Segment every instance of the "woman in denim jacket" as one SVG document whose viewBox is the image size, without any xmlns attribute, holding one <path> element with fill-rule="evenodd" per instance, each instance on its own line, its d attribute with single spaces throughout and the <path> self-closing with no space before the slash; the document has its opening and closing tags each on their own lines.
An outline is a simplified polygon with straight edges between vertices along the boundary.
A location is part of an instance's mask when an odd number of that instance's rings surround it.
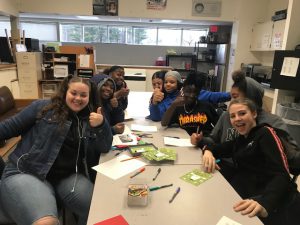
<svg viewBox="0 0 300 225">
<path fill-rule="evenodd" d="M 0 139 L 5 139 L 20 135 L 22 139 L 10 156 L 2 177 L 1 190 L 1 199 L 4 209 L 15 223 L 27 225 L 31 224 L 38 225 L 45 224 L 50 225 L 58 224 L 57 204 L 62 205 L 74 213 L 78 218 L 78 224 L 86 225 L 93 189 L 93 182 L 96 174 L 90 168 L 98 164 L 100 154 L 109 151 L 112 141 L 112 135 L 110 127 L 101 112 L 101 107 L 97 108 L 92 104 L 91 85 L 88 81 L 78 77 L 68 77 L 63 82 L 58 93 L 50 100 L 37 100 L 15 116 L 0 123 Z"/>
</svg>

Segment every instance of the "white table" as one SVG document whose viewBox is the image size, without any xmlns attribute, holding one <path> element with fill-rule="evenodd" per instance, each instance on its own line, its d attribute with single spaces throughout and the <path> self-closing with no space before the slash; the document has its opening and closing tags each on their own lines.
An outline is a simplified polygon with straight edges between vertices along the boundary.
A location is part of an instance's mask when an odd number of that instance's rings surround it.
<svg viewBox="0 0 300 225">
<path fill-rule="evenodd" d="M 153 164 L 147 162 L 146 170 L 134 178 L 130 180 L 130 174 L 117 180 L 113 180 L 99 173 L 97 175 L 88 221 L 87 225 L 92 225 L 101 221 L 121 214 L 127 221 L 131 225 L 215 225 L 222 216 L 226 216 L 244 225 L 260 225 L 262 224 L 258 218 L 249 218 L 233 211 L 233 205 L 241 199 L 235 191 L 223 177 L 219 172 L 215 173 L 212 178 L 202 184 L 195 186 L 180 179 L 181 176 L 195 169 L 201 169 L 202 159 L 201 160 L 202 152 L 194 148 L 176 147 L 171 147 L 176 149 L 178 158 L 173 165 L 165 164 Z M 188 138 L 188 134 L 185 131 L 178 128 L 167 128 L 161 127 L 160 122 L 154 122 L 143 118 L 148 115 L 147 108 L 151 93 L 144 93 L 130 92 L 128 112 L 136 119 L 127 123 L 137 123 L 143 125 L 156 125 L 159 131 L 153 134 L 153 138 L 143 139 L 153 143 L 158 147 L 165 147 L 163 143 L 163 136 L 177 136 L 183 138 Z M 127 197 L 128 185 L 133 183 L 138 184 L 146 184 L 150 186 L 163 185 L 173 183 L 174 186 L 152 192 L 149 199 L 149 204 L 144 207 L 129 207 L 127 204 Z M 182 189 L 172 204 L 168 202 L 178 186 Z M 104 162 L 114 157 L 115 151 L 101 156 L 101 162 Z M 152 180 L 160 166 L 161 172 L 155 181 Z M 144 101 L 138 111 L 134 110 L 140 103 L 141 98 Z"/>
<path fill-rule="evenodd" d="M 115 181 L 101 174 L 98 174 L 90 210 L 88 225 L 92 225 L 101 221 L 121 214 L 130 225 L 197 225 L 215 225 L 222 216 L 226 216 L 244 225 L 257 225 L 262 224 L 258 218 L 249 218 L 233 211 L 233 205 L 241 199 L 229 184 L 225 180 L 220 173 L 216 172 L 211 179 L 197 186 L 188 183 L 180 179 L 181 176 L 193 170 L 202 167 L 199 165 L 177 165 L 173 166 L 161 166 L 161 172 L 155 181 L 151 181 L 157 171 L 158 166 L 146 166 L 146 170 L 131 180 L 129 176 L 125 176 Z M 150 192 L 149 204 L 144 207 L 129 207 L 127 204 L 127 193 L 129 184 L 147 184 L 151 186 L 170 184 L 171 182 L 174 186 Z M 170 205 L 169 201 L 178 186 L 182 189 Z"/>
</svg>

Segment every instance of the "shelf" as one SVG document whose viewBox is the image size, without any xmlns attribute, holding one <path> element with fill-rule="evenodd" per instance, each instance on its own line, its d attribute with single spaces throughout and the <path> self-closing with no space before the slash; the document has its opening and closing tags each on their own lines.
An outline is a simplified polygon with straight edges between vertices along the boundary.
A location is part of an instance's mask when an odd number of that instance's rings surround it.
<svg viewBox="0 0 300 225">
<path fill-rule="evenodd" d="M 76 64 L 76 61 L 54 61 L 55 63 L 60 64 L 60 63 L 63 64 Z M 46 61 L 45 60 L 45 62 L 46 62 Z"/>
<path fill-rule="evenodd" d="M 43 59 L 44 59 L 43 63 L 48 64 L 44 74 L 44 78 L 49 79 L 54 79 L 56 73 L 56 77 L 64 76 L 67 74 L 75 74 L 80 75 L 81 73 L 88 74 L 90 76 L 94 74 L 94 61 L 93 46 L 75 46 L 71 45 L 69 46 L 59 46 L 59 52 L 43 52 Z M 81 67 L 81 60 L 83 60 L 85 67 Z M 54 68 L 47 69 L 52 66 Z"/>
<path fill-rule="evenodd" d="M 178 68 L 174 68 L 174 70 L 183 72 L 188 71 L 195 71 L 195 68 L 187 69 Z"/>
<path fill-rule="evenodd" d="M 166 65 L 169 66 L 173 67 L 176 70 L 182 72 L 186 72 L 195 71 L 196 65 L 196 55 L 192 54 L 183 54 L 179 55 L 166 55 Z M 190 69 L 187 69 L 188 68 Z"/>
<path fill-rule="evenodd" d="M 214 43 L 210 42 L 198 42 L 198 44 L 209 44 L 207 45 L 211 44 L 214 45 L 223 44 L 227 44 L 229 43 L 225 43 L 213 42 Z"/>
<path fill-rule="evenodd" d="M 208 63 L 215 63 L 215 61 L 201 60 L 197 60 L 197 62 Z"/>
</svg>

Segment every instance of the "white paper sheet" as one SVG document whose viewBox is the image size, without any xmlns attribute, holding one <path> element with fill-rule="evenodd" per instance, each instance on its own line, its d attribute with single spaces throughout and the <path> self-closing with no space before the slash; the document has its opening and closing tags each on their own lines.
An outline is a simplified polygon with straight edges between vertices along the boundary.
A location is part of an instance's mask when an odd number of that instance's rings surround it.
<svg viewBox="0 0 300 225">
<path fill-rule="evenodd" d="M 119 145 L 137 145 L 138 143 L 137 136 L 132 134 L 132 132 L 126 124 L 125 127 L 125 128 L 123 133 L 121 134 L 117 134 L 113 136 L 113 139 L 112 146 Z M 131 137 L 132 141 L 126 142 L 124 142 L 124 138 L 122 138 L 126 136 L 127 135 L 130 139 Z"/>
<path fill-rule="evenodd" d="M 167 145 L 173 146 L 184 147 L 193 147 L 195 146 L 191 144 L 190 139 L 175 138 L 169 137 L 164 137 L 164 144 Z"/>
<path fill-rule="evenodd" d="M 243 225 L 225 216 L 223 216 L 218 222 L 216 225 Z"/>
<path fill-rule="evenodd" d="M 284 57 L 284 59 L 280 75 L 292 77 L 296 77 L 297 72 L 299 64 L 299 58 L 291 57 Z"/>
<path fill-rule="evenodd" d="M 89 65 L 90 61 L 90 55 L 85 55 L 81 54 L 79 58 L 80 60 L 79 59 L 80 65 L 80 67 L 89 67 L 90 63 Z"/>
<path fill-rule="evenodd" d="M 121 134 L 117 135 L 114 135 L 113 138 L 112 146 L 119 145 L 136 145 L 138 144 L 137 137 L 135 135 L 131 134 Z M 126 142 L 126 139 L 131 139 L 131 141 L 127 140 Z"/>
<path fill-rule="evenodd" d="M 130 158 L 130 156 L 122 154 L 117 157 L 113 159 L 106 162 L 100 164 L 92 168 L 98 172 L 114 180 L 119 179 L 119 178 L 128 174 L 146 165 L 146 163 L 141 161 L 137 159 L 133 159 L 126 161 L 122 162 L 120 161 L 125 159 Z"/>
<path fill-rule="evenodd" d="M 155 126 L 148 126 L 135 124 L 131 124 L 131 130 L 137 131 L 148 132 L 157 132 L 157 127 Z"/>
</svg>

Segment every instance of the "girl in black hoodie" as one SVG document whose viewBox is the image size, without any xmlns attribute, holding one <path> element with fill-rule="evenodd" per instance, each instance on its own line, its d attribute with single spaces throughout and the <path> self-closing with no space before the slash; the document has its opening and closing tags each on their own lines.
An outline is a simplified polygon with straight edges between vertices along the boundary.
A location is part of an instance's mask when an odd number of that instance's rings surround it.
<svg viewBox="0 0 300 225">
<path fill-rule="evenodd" d="M 235 169 L 230 183 L 243 199 L 234 206 L 234 210 L 250 217 L 259 216 L 265 224 L 274 225 L 294 225 L 299 224 L 300 218 L 300 200 L 296 185 L 292 180 L 290 176 L 289 166 L 287 160 L 283 147 L 279 138 L 271 127 L 267 125 L 256 125 L 257 112 L 255 104 L 251 100 L 245 99 L 236 99 L 231 102 L 229 106 L 229 113 L 232 126 L 238 131 L 239 136 L 236 140 L 228 141 L 218 145 L 211 145 L 204 151 L 203 160 L 204 167 L 210 172 L 216 168 L 215 158 L 225 158 L 232 157 L 234 163 Z"/>
</svg>

